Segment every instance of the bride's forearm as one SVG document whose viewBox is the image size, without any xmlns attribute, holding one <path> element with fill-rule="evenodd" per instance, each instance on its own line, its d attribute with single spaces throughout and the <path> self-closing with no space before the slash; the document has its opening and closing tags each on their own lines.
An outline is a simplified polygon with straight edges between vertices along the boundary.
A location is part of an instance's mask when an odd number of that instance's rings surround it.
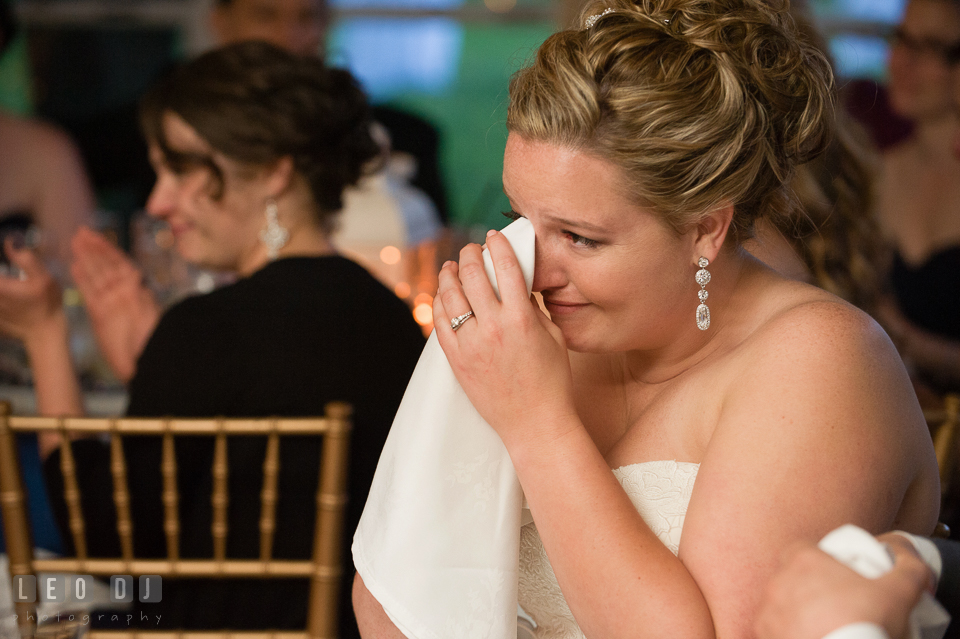
<svg viewBox="0 0 960 639">
<path fill-rule="evenodd" d="M 362 639 L 406 639 L 404 635 L 399 631 L 389 618 L 378 601 L 373 596 L 366 587 L 360 575 L 356 574 L 354 580 L 352 595 L 352 601 Z"/>
<path fill-rule="evenodd" d="M 545 445 L 510 452 L 546 551 L 568 605 L 586 637 L 636 637 L 697 639 L 715 637 L 715 631 L 707 603 L 692 576 L 682 563 L 657 537 L 642 519 L 585 430 L 582 426 L 562 429 L 563 435 Z"/>
</svg>

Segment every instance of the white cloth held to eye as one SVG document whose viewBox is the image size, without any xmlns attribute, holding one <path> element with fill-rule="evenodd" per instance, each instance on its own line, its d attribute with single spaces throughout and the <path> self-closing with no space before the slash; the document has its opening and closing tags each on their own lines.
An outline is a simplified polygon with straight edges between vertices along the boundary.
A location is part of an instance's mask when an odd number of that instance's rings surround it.
<svg viewBox="0 0 960 639">
<path fill-rule="evenodd" d="M 818 544 L 820 549 L 863 576 L 874 579 L 888 572 L 893 566 L 893 560 L 885 547 L 872 535 L 859 527 L 850 524 L 839 527 L 825 536 Z M 924 592 L 919 602 L 912 611 L 908 623 L 910 639 L 942 639 L 950 622 L 950 616 L 929 592 Z"/>
<path fill-rule="evenodd" d="M 890 639 L 889 635 L 881 626 L 871 623 L 855 623 L 843 626 L 823 637 L 822 639 Z"/>
<path fill-rule="evenodd" d="M 511 639 L 517 638 L 517 591 L 522 490 L 508 454 L 496 432 L 481 417 L 459 385 L 434 333 L 429 339 L 408 386 L 386 442 L 352 546 L 355 565 L 366 586 L 401 632 L 411 639 L 448 639 L 452 637 Z M 532 287 L 535 239 L 531 223 L 521 217 L 502 231 L 516 254 L 529 291 Z M 484 249 L 484 266 L 494 289 L 498 291 L 491 258 Z"/>
</svg>

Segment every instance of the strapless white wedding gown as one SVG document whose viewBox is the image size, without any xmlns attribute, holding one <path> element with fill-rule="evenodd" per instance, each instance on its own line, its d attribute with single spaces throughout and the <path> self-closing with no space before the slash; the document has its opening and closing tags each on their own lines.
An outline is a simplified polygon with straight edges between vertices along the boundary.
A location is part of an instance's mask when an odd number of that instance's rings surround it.
<svg viewBox="0 0 960 639">
<path fill-rule="evenodd" d="M 621 467 L 613 471 L 634 505 L 648 526 L 673 553 L 677 555 L 685 516 L 700 464 L 671 461 L 652 461 Z M 518 600 L 521 606 L 537 624 L 536 635 L 537 639 L 580 639 L 585 638 L 564 599 L 534 523 L 528 523 L 521 528 Z"/>
</svg>

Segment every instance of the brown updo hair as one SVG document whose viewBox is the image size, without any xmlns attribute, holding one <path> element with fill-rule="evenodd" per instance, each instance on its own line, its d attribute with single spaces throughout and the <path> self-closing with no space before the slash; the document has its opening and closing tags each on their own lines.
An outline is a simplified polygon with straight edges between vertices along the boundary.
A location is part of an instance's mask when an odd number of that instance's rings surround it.
<svg viewBox="0 0 960 639">
<path fill-rule="evenodd" d="M 625 172 L 627 193 L 639 204 L 653 208 L 679 233 L 727 201 L 736 207 L 731 233 L 737 243 L 749 236 L 754 219 L 769 212 L 786 212 L 795 206 L 789 184 L 796 166 L 817 156 L 829 141 L 835 105 L 833 74 L 825 57 L 799 38 L 785 0 L 594 0 L 584 8 L 577 27 L 554 34 L 541 45 L 533 65 L 518 72 L 511 81 L 507 127 L 522 137 L 591 152 L 619 166 Z"/>
<path fill-rule="evenodd" d="M 233 160 L 251 166 L 266 166 L 288 156 L 292 158 L 295 171 L 306 180 L 317 208 L 318 222 L 329 231 L 333 215 L 341 209 L 343 189 L 356 183 L 381 150 L 371 136 L 371 113 L 365 94 L 348 71 L 328 67 L 319 59 L 294 55 L 268 43 L 250 41 L 215 49 L 174 70 L 150 89 L 140 103 L 141 125 L 148 141 L 158 146 L 167 164 L 176 172 L 199 166 L 210 170 L 215 197 L 222 195 L 225 174 L 213 159 L 171 149 L 162 126 L 164 113 L 174 113 L 184 120 L 215 150 Z"/>
</svg>

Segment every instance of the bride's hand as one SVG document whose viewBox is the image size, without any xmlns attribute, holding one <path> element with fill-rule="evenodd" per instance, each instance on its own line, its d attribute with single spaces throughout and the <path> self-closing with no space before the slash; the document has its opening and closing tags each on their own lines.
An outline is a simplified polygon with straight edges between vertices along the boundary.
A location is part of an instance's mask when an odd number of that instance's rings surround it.
<svg viewBox="0 0 960 639">
<path fill-rule="evenodd" d="M 570 366 L 564 339 L 560 330 L 540 309 L 528 294 L 519 263 L 506 237 L 492 230 L 486 239 L 496 274 L 501 300 L 497 298 L 484 270 L 481 247 L 473 243 L 462 250 L 460 264 L 449 262 L 440 270 L 439 291 L 434 301 L 434 315 L 437 337 L 459 382 L 480 414 L 498 433 L 512 454 L 515 447 L 559 436 L 576 415 L 573 399 Z M 455 332 L 450 325 L 451 320 L 472 310 L 474 314 Z"/>
</svg>

